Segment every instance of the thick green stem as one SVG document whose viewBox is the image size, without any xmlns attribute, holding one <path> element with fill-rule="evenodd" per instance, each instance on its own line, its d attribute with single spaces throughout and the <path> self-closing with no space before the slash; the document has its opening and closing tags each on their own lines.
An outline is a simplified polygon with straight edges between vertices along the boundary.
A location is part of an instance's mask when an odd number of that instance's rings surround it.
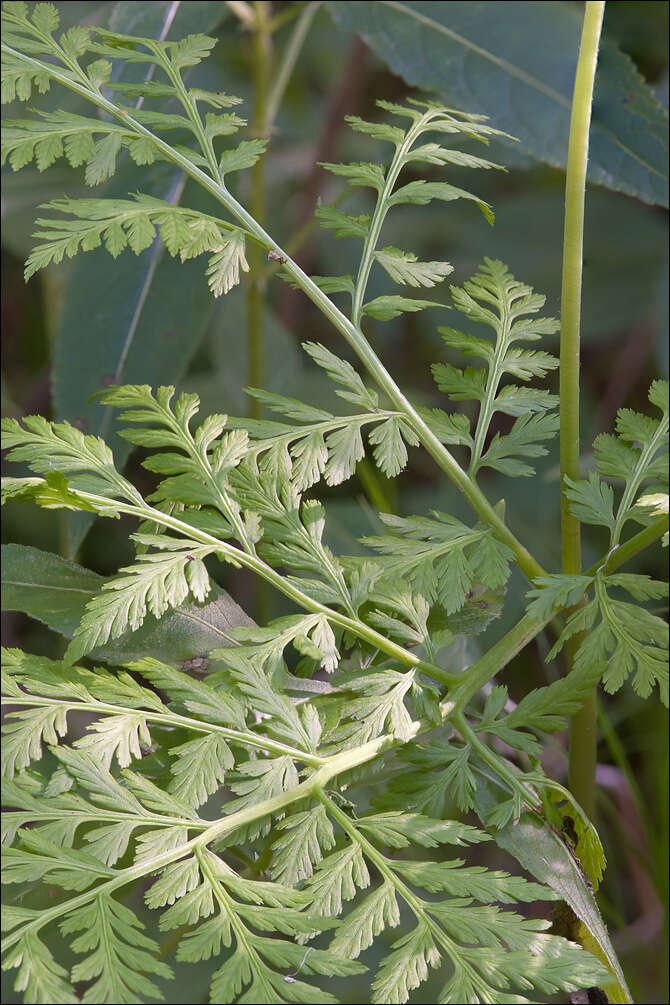
<svg viewBox="0 0 670 1005">
<path fill-rule="evenodd" d="M 560 388 L 560 453 L 562 484 L 561 515 L 563 572 L 568 574 L 581 573 L 580 522 L 572 515 L 565 489 L 565 477 L 579 479 L 580 432 L 579 427 L 580 329 L 583 250 L 584 208 L 589 135 L 595 74 L 605 3 L 588 1 L 586 5 L 573 96 L 566 180 L 565 215 L 561 307 Z M 570 787 L 579 802 L 592 819 L 595 811 L 595 781 L 597 708 L 594 693 L 572 720 L 570 748 Z M 572 669 L 574 656 L 583 640 L 575 635 L 566 646 L 567 673 Z"/>
</svg>

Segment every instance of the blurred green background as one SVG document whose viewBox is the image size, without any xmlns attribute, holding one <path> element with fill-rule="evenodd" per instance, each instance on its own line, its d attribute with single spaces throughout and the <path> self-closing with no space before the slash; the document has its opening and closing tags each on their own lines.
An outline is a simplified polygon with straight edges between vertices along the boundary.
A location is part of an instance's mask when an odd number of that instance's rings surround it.
<svg viewBox="0 0 670 1005">
<path fill-rule="evenodd" d="M 85 193 L 81 176 L 62 161 L 41 176 L 34 167 L 3 174 L 2 383 L 4 414 L 66 416 L 85 429 L 97 429 L 101 408 L 82 399 L 82 386 L 98 365 L 100 386 L 108 379 L 107 342 L 98 335 L 105 325 L 116 326 L 124 339 L 132 323 L 134 285 L 146 272 L 146 259 L 126 252 L 115 264 L 101 249 L 41 273 L 25 285 L 22 276 L 38 206 L 52 198 Z M 636 1001 L 667 1002 L 668 806 L 667 719 L 654 698 L 644 703 L 626 686 L 615 698 L 602 696 L 600 830 L 610 862 L 599 900 Z M 592 437 L 611 426 L 620 406 L 646 410 L 649 382 L 668 373 L 667 212 L 600 186 L 587 192 L 583 310 L 582 430 L 584 470 L 589 470 Z M 347 129 L 344 114 L 375 118 L 375 99 L 399 100 L 419 93 L 398 77 L 352 32 L 338 29 L 324 4 L 318 10 L 281 105 L 265 164 L 267 230 L 285 247 L 309 224 L 317 197 L 328 203 L 342 194 L 341 182 L 314 165 L 319 160 L 374 160 L 386 150 Z M 547 296 L 547 314 L 559 314 L 564 173 L 515 154 L 512 170 L 448 179 L 474 190 L 494 206 L 496 221 L 493 231 L 473 206 L 404 207 L 390 216 L 384 242 L 416 251 L 422 259 L 451 260 L 456 284 L 469 277 L 484 255 L 504 260 L 516 276 Z M 247 415 L 251 404 L 242 389 L 250 382 L 245 284 L 215 303 L 207 292 L 202 261 L 179 264 L 162 258 L 148 307 L 133 337 L 134 366 L 148 368 L 147 382 L 178 381 L 180 388 L 200 393 L 203 410 Z M 377 508 L 408 514 L 435 508 L 468 518 L 458 492 L 442 478 L 428 456 L 414 449 L 407 469 L 396 482 L 363 477 L 324 491 L 330 546 L 348 554 L 361 549 L 357 538 L 378 531 Z M 263 330 L 263 385 L 272 390 L 336 408 L 336 400 L 300 348 L 301 340 L 318 340 L 346 357 L 346 348 L 312 305 L 269 270 Z M 69 517 L 22 506 L 7 506 L 2 541 L 20 542 L 73 557 L 95 571 L 108 575 L 131 557 L 125 521 L 96 522 L 88 534 Z M 486 471 L 481 482 L 492 502 L 505 498 L 507 522 L 547 569 L 560 567 L 557 451 L 555 447 L 533 480 L 509 480 Z M 436 328 L 446 320 L 435 310 L 368 327 L 372 342 L 406 393 L 418 404 L 441 405 L 429 371 L 429 363 L 446 357 Z M 253 115 L 252 36 L 224 3 L 188 3 L 181 34 L 197 29 L 216 35 L 220 43 L 198 73 L 204 83 L 245 98 L 242 114 Z M 668 88 L 668 3 L 617 2 L 606 5 L 605 36 L 627 52 L 666 108 Z M 149 34 L 170 4 L 58 3 L 64 23 L 98 23 Z M 304 235 L 295 256 L 306 272 L 321 275 L 355 272 L 358 245 L 314 228 Z M 541 636 L 505 673 L 513 698 L 558 675 L 561 667 L 543 663 L 552 641 Z M 246 574 L 216 568 L 215 578 L 259 621 L 287 612 L 280 597 L 259 592 Z M 4 613 L 3 643 L 54 655 L 62 644 L 56 636 L 20 614 Z M 147 191 L 164 195 L 179 181 L 167 166 L 142 171 L 128 162 L 108 186 L 109 192 Z M 524 587 L 520 576 L 511 580 L 503 616 L 481 637 L 470 638 L 462 658 L 471 662 L 521 615 Z M 183 968 L 165 994 L 170 1002 L 206 1002 L 209 967 Z M 369 192 L 349 189 L 339 204 L 348 212 L 369 212 Z M 565 779 L 565 743 L 557 742 L 548 753 L 552 772 Z M 639 572 L 661 573 L 666 559 L 651 550 L 640 557 Z M 597 532 L 585 539 L 585 564 L 597 558 L 603 544 Z M 293 27 L 289 20 L 273 37 L 274 50 L 280 55 Z M 248 171 L 238 176 L 236 195 L 245 203 L 251 197 Z M 205 199 L 188 183 L 181 204 L 206 207 Z M 58 108 L 64 96 L 56 89 L 40 101 L 41 107 Z M 349 985 L 348 1002 L 366 1001 L 364 986 Z M 144 485 L 148 475 L 131 456 L 130 475 Z M 389 291 L 379 276 L 373 275 L 370 296 Z M 292 5 L 275 3 L 271 14 L 287 13 Z M 416 1001 L 432 1000 L 428 984 Z M 8 988 L 2 1001 L 20 1001 Z M 116 450 L 122 444 L 104 425 Z M 20 116 L 17 104 L 4 114 Z"/>
</svg>

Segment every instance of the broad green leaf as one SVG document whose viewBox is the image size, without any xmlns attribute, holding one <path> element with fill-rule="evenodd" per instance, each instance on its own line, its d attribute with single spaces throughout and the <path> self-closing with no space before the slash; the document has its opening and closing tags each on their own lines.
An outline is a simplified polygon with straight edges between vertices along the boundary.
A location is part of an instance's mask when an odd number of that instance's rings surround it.
<svg viewBox="0 0 670 1005">
<path fill-rule="evenodd" d="M 338 26 L 359 33 L 375 53 L 410 84 L 440 95 L 447 105 L 489 115 L 497 127 L 520 140 L 521 149 L 541 161 L 557 167 L 566 166 L 572 91 L 581 30 L 580 10 L 567 3 L 414 2 L 330 2 L 328 6 Z M 599 56 L 589 151 L 589 180 L 650 202 L 668 206 L 668 161 L 667 116 L 629 58 L 609 42 L 603 42 Z"/>
<path fill-rule="evenodd" d="M 211 593 L 206 603 L 188 602 L 159 620 L 148 614 L 142 627 L 134 632 L 129 632 L 93 651 L 94 659 L 120 664 L 150 655 L 173 666 L 183 665 L 187 668 L 204 669 L 207 665 L 207 656 L 212 650 L 234 644 L 230 631 L 238 625 L 254 625 L 252 621 L 226 592 L 212 583 Z M 4 610 L 18 610 L 44 622 L 47 626 L 68 638 L 72 637 L 83 615 L 86 603 L 102 588 L 105 578 L 59 556 L 26 546 L 11 544 L 2 547 L 2 602 Z"/>
<path fill-rule="evenodd" d="M 589 887 L 579 864 L 565 843 L 552 827 L 524 814 L 520 820 L 493 831 L 493 837 L 498 845 L 517 859 L 521 865 L 540 881 L 552 888 L 559 897 L 566 902 L 583 924 L 596 942 L 621 991 L 621 1001 L 632 1002 L 620 964 L 592 892 Z M 499 799 L 499 793 L 480 778 L 477 785 L 476 794 L 477 811 L 481 819 L 485 819 Z"/>
</svg>

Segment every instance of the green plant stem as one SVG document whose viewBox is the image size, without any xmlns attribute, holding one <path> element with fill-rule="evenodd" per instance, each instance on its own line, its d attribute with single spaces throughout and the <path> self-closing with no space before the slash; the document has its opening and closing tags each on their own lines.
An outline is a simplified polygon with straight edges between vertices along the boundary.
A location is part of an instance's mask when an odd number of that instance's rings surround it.
<svg viewBox="0 0 670 1005">
<path fill-rule="evenodd" d="M 669 529 L 669 516 L 661 516 L 652 522 L 642 530 L 612 551 L 604 562 L 603 570 L 606 574 L 620 567 L 646 547 L 661 538 Z M 598 571 L 593 565 L 587 574 L 592 574 L 591 570 Z"/>
<path fill-rule="evenodd" d="M 94 90 L 82 71 L 78 71 L 79 80 L 73 79 L 49 64 L 25 55 L 2 42 L 2 51 L 47 74 L 63 85 L 106 111 L 131 132 L 150 139 L 167 160 L 179 166 L 227 209 L 242 226 L 248 235 L 265 249 L 287 260 L 283 268 L 299 287 L 343 336 L 380 388 L 402 413 L 424 448 L 454 483 L 480 518 L 494 530 L 497 537 L 511 548 L 519 566 L 529 580 L 547 573 L 509 529 L 479 487 L 466 473 L 408 400 L 380 361 L 359 327 L 353 324 L 265 231 L 249 212 L 236 200 L 223 184 L 198 167 L 183 154 L 166 143 L 128 114 L 123 113 L 99 91 Z"/>
<path fill-rule="evenodd" d="M 463 738 L 487 765 L 493 769 L 498 776 L 505 781 L 512 793 L 518 795 L 529 810 L 540 812 L 538 808 L 538 798 L 535 792 L 526 785 L 522 779 L 506 760 L 489 748 L 479 737 L 476 732 L 467 721 L 462 711 L 456 710 L 451 717 L 452 721 Z"/>
<path fill-rule="evenodd" d="M 581 573 L 580 522 L 571 514 L 564 478 L 578 479 L 580 444 L 579 419 L 580 334 L 585 189 L 593 90 L 605 3 L 588 0 L 586 5 L 573 95 L 566 180 L 561 309 L 560 376 L 560 456 L 562 489 L 561 496 L 562 566 L 564 574 Z M 595 690 L 572 720 L 570 746 L 570 788 L 580 804 L 592 819 L 595 813 L 595 774 L 597 750 L 597 711 Z M 581 636 L 573 636 L 566 645 L 567 673 L 571 671 L 576 653 L 582 642 Z"/>
<path fill-rule="evenodd" d="M 320 3 L 310 3 L 301 11 L 283 54 L 274 83 L 270 84 L 273 58 L 271 3 L 262 0 L 253 4 L 254 15 L 253 32 L 253 84 L 254 110 L 252 122 L 252 135 L 258 138 L 269 138 L 285 91 L 299 54 Z M 248 367 L 249 385 L 256 387 L 264 387 L 264 309 L 267 287 L 267 267 L 262 245 L 253 244 L 249 254 L 249 278 L 247 292 L 248 324 Z M 267 213 L 265 158 L 261 156 L 251 168 L 251 214 L 263 227 Z M 257 399 L 251 399 L 250 411 L 253 418 L 260 419 L 262 408 Z"/>
<path fill-rule="evenodd" d="M 288 23 L 300 14 L 308 4 L 307 2 L 296 2 L 280 11 L 272 17 L 270 24 L 270 28 L 273 33 Z"/>
<path fill-rule="evenodd" d="M 262 246 L 254 245 L 249 249 L 249 272 L 247 293 L 248 378 L 251 386 L 260 387 L 264 385 L 264 347 L 263 343 L 264 305 L 266 291 L 265 264 Z M 268 138 L 268 93 L 272 56 L 272 36 L 269 28 L 270 4 L 265 0 L 253 3 L 254 16 L 252 54 L 252 66 L 254 106 L 252 124 L 252 135 L 257 138 Z M 251 168 L 251 190 L 250 203 L 252 215 L 263 225 L 266 213 L 265 159 L 261 156 Z M 261 408 L 259 401 L 252 398 L 250 404 L 250 415 L 256 419 L 260 418 Z"/>
</svg>

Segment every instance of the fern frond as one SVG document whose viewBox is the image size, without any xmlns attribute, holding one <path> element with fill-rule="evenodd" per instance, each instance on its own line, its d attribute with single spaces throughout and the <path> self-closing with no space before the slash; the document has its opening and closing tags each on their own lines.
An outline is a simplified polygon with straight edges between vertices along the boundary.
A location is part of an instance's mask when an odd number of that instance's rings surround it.
<svg viewBox="0 0 670 1005">
<path fill-rule="evenodd" d="M 133 485 L 116 471 L 112 451 L 101 438 L 85 434 L 67 422 L 52 423 L 39 416 L 28 416 L 21 420 L 2 418 L 2 434 L 3 448 L 9 450 L 7 457 L 16 462 L 26 462 L 33 472 L 49 477 L 54 471 L 68 476 L 68 484 L 72 488 L 101 495 L 110 499 L 121 498 L 134 503 L 141 501 L 141 497 Z"/>
<path fill-rule="evenodd" d="M 525 382 L 535 377 L 542 378 L 558 365 L 558 360 L 544 351 L 521 349 L 514 343 L 537 340 L 543 335 L 558 332 L 560 323 L 552 319 L 531 319 L 523 316 L 538 313 L 546 299 L 515 279 L 501 262 L 486 259 L 478 272 L 463 288 L 451 287 L 455 307 L 471 319 L 492 328 L 495 338 L 493 342 L 449 328 L 439 328 L 447 345 L 460 350 L 462 355 L 484 359 L 486 369 L 467 367 L 464 371 L 445 363 L 434 364 L 432 368 L 438 387 L 456 400 L 476 400 L 481 404 L 470 451 L 470 474 L 474 476 L 480 468 L 489 466 L 510 476 L 530 476 L 535 470 L 517 457 L 538 457 L 547 453 L 542 443 L 554 436 L 558 428 L 558 416 L 552 413 L 559 399 L 548 392 L 501 383 L 507 374 Z M 491 422 L 496 412 L 514 416 L 516 420 L 509 433 L 502 436 L 498 433 L 486 444 Z"/>
<path fill-rule="evenodd" d="M 159 387 L 154 395 L 151 388 L 145 385 L 106 388 L 100 395 L 102 402 L 124 410 L 119 420 L 133 424 L 121 430 L 119 435 L 136 445 L 151 448 L 169 448 L 167 452 L 152 454 L 143 462 L 145 467 L 164 476 L 157 491 L 150 498 L 155 502 L 171 501 L 191 503 L 198 513 L 189 515 L 198 524 L 201 506 L 216 508 L 224 519 L 217 521 L 215 533 L 218 538 L 230 536 L 231 531 L 249 551 L 253 552 L 255 536 L 251 531 L 251 522 L 242 518 L 239 506 L 230 494 L 228 480 L 230 474 L 246 454 L 248 446 L 248 435 L 241 430 L 225 431 L 228 416 L 215 414 L 206 418 L 193 433 L 189 426 L 197 413 L 200 401 L 196 395 L 180 394 L 173 405 L 174 387 Z M 204 510 L 205 520 L 210 515 Z"/>
<path fill-rule="evenodd" d="M 411 991 L 420 986 L 443 961 L 450 963 L 453 973 L 437 1000 L 458 1002 L 451 992 L 467 976 L 473 992 L 465 1000 L 495 1001 L 511 984 L 527 992 L 535 987 L 558 988 L 566 980 L 578 982 L 593 969 L 593 959 L 566 940 L 542 934 L 550 925 L 549 921 L 525 919 L 514 913 L 488 906 L 496 902 L 510 904 L 544 898 L 555 899 L 557 895 L 525 880 L 481 867 L 467 867 L 461 859 L 433 862 L 416 862 L 392 858 L 378 849 L 388 835 L 383 825 L 387 817 L 351 818 L 322 793 L 321 800 L 350 840 L 350 846 L 330 855 L 319 867 L 324 873 L 331 861 L 331 874 L 350 878 L 344 893 L 353 896 L 355 889 L 350 863 L 358 860 L 357 886 L 369 886 L 366 858 L 382 876 L 382 885 L 366 897 L 346 918 L 330 947 L 347 958 L 365 950 L 385 927 L 399 924 L 398 899 L 403 900 L 416 919 L 416 927 L 393 944 L 391 953 L 384 957 L 373 984 L 373 1002 L 407 1002 Z M 463 843 L 485 840 L 489 837 L 474 828 L 440 829 L 438 824 L 421 817 L 396 814 L 393 823 L 401 829 L 399 842 L 391 829 L 392 845 L 404 847 L 411 832 L 432 842 Z M 317 873 L 305 887 L 316 895 L 315 903 L 323 902 L 323 881 Z M 428 900 L 418 890 L 449 895 L 445 898 Z M 553 973 L 539 965 L 545 955 L 556 967 Z M 337 890 L 338 903 L 328 907 L 342 907 L 343 893 Z M 483 906 L 473 906 L 473 899 Z"/>
<path fill-rule="evenodd" d="M 610 551 L 618 546 L 623 528 L 628 521 L 633 520 L 645 524 L 654 515 L 654 507 L 642 503 L 641 490 L 650 480 L 661 484 L 666 491 L 658 493 L 662 502 L 667 494 L 667 463 L 668 429 L 670 408 L 668 402 L 668 382 L 659 380 L 652 383 L 649 393 L 649 400 L 661 413 L 661 418 L 653 418 L 629 409 L 621 409 L 617 414 L 616 434 L 601 434 L 593 441 L 598 471 L 590 473 L 588 480 L 574 481 L 566 477 L 567 493 L 573 513 L 581 522 L 604 526 L 610 530 Z M 624 487 L 615 512 L 613 488 L 604 479 L 623 480 Z"/>
<path fill-rule="evenodd" d="M 642 697 L 648 697 L 657 683 L 663 704 L 668 705 L 668 626 L 666 621 L 647 610 L 638 603 L 615 599 L 610 593 L 611 589 L 624 588 L 637 600 L 668 597 L 668 584 L 636 576 L 632 577 L 632 582 L 623 574 L 608 576 L 599 572 L 594 580 L 595 597 L 566 620 L 565 627 L 546 659 L 554 659 L 567 640 L 578 632 L 589 631 L 575 655 L 574 665 L 577 670 L 597 667 L 606 690 L 611 693 L 616 692 L 628 677 L 632 676 L 633 689 Z"/>
<path fill-rule="evenodd" d="M 92 902 L 70 913 L 59 926 L 63 935 L 79 934 L 69 943 L 76 954 L 86 954 L 86 958 L 72 968 L 72 981 L 93 981 L 86 993 L 86 1001 L 115 1002 L 132 1004 L 140 997 L 162 997 L 159 987 L 145 975 L 152 974 L 164 979 L 172 977 L 172 970 L 166 963 L 156 958 L 159 947 L 157 942 L 143 934 L 141 923 L 134 913 L 109 895 L 101 894 Z"/>
<path fill-rule="evenodd" d="M 396 150 L 387 169 L 368 163 L 339 164 L 325 163 L 320 165 L 330 172 L 345 178 L 349 185 L 373 188 L 377 194 L 377 205 L 373 217 L 344 214 L 333 206 L 318 205 L 316 215 L 322 226 L 334 230 L 336 237 L 359 237 L 364 243 L 361 265 L 353 289 L 352 321 L 359 326 L 363 314 L 379 320 L 390 320 L 405 312 L 445 306 L 437 303 L 397 296 L 381 296 L 365 303 L 365 293 L 372 265 L 376 261 L 396 283 L 418 287 L 431 287 L 443 280 L 453 269 L 448 262 L 420 262 L 414 253 L 393 247 L 377 248 L 380 232 L 388 212 L 395 206 L 404 204 L 427 205 L 433 200 L 450 201 L 461 199 L 474 201 L 489 222 L 493 223 L 493 213 L 488 203 L 472 193 L 442 181 L 415 180 L 398 186 L 399 176 L 407 166 L 417 162 L 442 167 L 453 165 L 468 168 L 496 168 L 493 162 L 441 146 L 435 142 L 418 144 L 428 133 L 454 134 L 488 143 L 488 136 L 499 135 L 497 131 L 472 117 L 429 103 L 402 106 L 379 101 L 380 108 L 411 122 L 406 128 L 381 122 L 371 122 L 349 115 L 346 119 L 355 131 L 364 133 L 376 140 L 391 143 Z"/>
<path fill-rule="evenodd" d="M 121 575 L 106 582 L 101 592 L 89 601 L 79 627 L 68 649 L 67 657 L 74 661 L 93 649 L 120 635 L 128 629 L 135 630 L 143 624 L 147 610 L 159 619 L 165 611 L 182 603 L 190 593 L 199 601 L 203 601 L 209 591 L 209 579 L 202 559 L 215 551 L 217 547 L 172 539 L 159 535 L 135 535 L 135 539 L 156 549 L 139 556 L 134 564 L 120 569 Z"/>
<path fill-rule="evenodd" d="M 494 589 L 504 585 L 510 573 L 511 552 L 491 534 L 489 529 L 481 525 L 471 528 L 446 514 L 433 511 L 431 517 L 398 517 L 388 514 L 379 514 L 390 531 L 386 535 L 362 538 L 363 542 L 380 554 L 377 560 L 387 575 L 409 581 L 415 591 L 425 597 L 429 604 L 439 603 L 449 615 L 461 609 L 475 583 L 483 583 Z"/>
<path fill-rule="evenodd" d="M 659 420 L 624 408 L 618 413 L 616 434 L 602 434 L 596 438 L 594 446 L 598 470 L 589 473 L 588 479 L 576 481 L 566 477 L 566 492 L 573 513 L 581 522 L 603 526 L 609 530 L 609 551 L 603 564 L 594 576 L 556 575 L 538 578 L 534 589 L 527 594 L 530 601 L 528 609 L 532 616 L 550 616 L 554 609 L 576 605 L 593 587 L 595 595 L 568 618 L 557 642 L 547 657 L 552 660 L 570 637 L 581 631 L 588 632 L 575 657 L 575 668 L 583 673 L 592 668 L 601 675 L 606 691 L 616 692 L 630 675 L 634 689 L 641 697 L 647 697 L 657 683 L 663 703 L 668 704 L 668 628 L 666 622 L 641 605 L 646 601 L 664 598 L 668 592 L 667 584 L 634 574 L 607 574 L 607 561 L 620 545 L 622 532 L 629 520 L 646 524 L 654 517 L 656 503 L 648 506 L 641 502 L 646 483 L 667 478 L 668 410 L 668 382 L 656 381 L 650 388 L 649 399 L 662 413 Z M 613 598 L 612 591 L 624 589 L 637 603 Z M 609 479 L 623 480 L 623 492 L 617 497 Z M 664 505 L 665 492 L 657 494 Z"/>
<path fill-rule="evenodd" d="M 46 204 L 43 208 L 69 215 L 72 219 L 40 218 L 35 222 L 40 229 L 33 234 L 42 241 L 32 250 L 25 267 L 26 280 L 40 269 L 83 251 L 90 251 L 102 244 L 115 259 L 126 247 L 139 254 L 152 244 L 158 233 L 172 256 L 179 255 L 182 261 L 210 251 L 210 287 L 216 297 L 239 282 L 239 267 L 244 268 L 244 234 L 223 221 L 173 205 L 168 202 L 138 193 L 133 200 L 99 199 L 59 199 Z M 234 247 L 227 259 L 223 250 Z"/>
<path fill-rule="evenodd" d="M 39 15 L 39 4 L 30 15 L 27 7 L 9 5 L 2 9 L 8 44 L 16 46 L 3 68 L 3 100 L 28 97 L 34 82 L 42 92 L 47 89 L 53 71 L 61 82 L 69 79 L 115 117 L 108 120 L 63 112 L 39 112 L 35 117 L 8 122 L 3 132 L 2 160 L 18 171 L 34 158 L 41 172 L 63 155 L 73 167 L 85 166 L 85 181 L 97 186 L 115 174 L 119 152 L 126 148 L 134 162 L 143 167 L 163 158 L 183 166 L 187 162 L 201 174 L 207 173 L 216 185 L 222 185 L 226 174 L 252 166 L 264 152 L 266 140 L 243 141 L 237 148 L 217 151 L 218 138 L 230 136 L 246 123 L 233 112 L 224 111 L 241 100 L 224 94 L 186 86 L 182 73 L 207 57 L 216 40 L 197 33 L 174 43 L 121 34 L 102 29 L 73 28 L 56 40 L 53 35 L 58 25 L 58 15 Z M 38 243 L 26 263 L 26 278 L 52 263 L 103 244 L 115 258 L 127 245 L 137 254 L 150 245 L 158 230 L 171 254 L 181 254 L 182 260 L 204 252 L 211 252 L 207 274 L 210 289 L 217 298 L 239 282 L 240 271 L 247 271 L 244 230 L 206 217 L 138 196 L 139 207 L 128 200 L 57 200 L 47 208 L 72 215 L 73 219 L 39 219 Z M 111 79 L 114 61 L 149 63 L 163 75 L 139 85 Z M 139 94 L 144 102 L 158 101 L 158 108 L 143 104 L 128 107 L 112 102 L 102 92 L 106 89 L 131 97 Z M 169 145 L 161 139 L 163 133 L 174 131 L 199 144 L 199 152 L 181 143 Z M 179 100 L 184 114 L 162 110 L 170 98 Z M 200 103 L 216 110 L 201 114 Z M 22 53 L 30 53 L 29 62 L 22 63 Z M 89 56 L 103 57 L 87 63 Z M 41 25 L 52 25 L 48 32 Z"/>
</svg>

